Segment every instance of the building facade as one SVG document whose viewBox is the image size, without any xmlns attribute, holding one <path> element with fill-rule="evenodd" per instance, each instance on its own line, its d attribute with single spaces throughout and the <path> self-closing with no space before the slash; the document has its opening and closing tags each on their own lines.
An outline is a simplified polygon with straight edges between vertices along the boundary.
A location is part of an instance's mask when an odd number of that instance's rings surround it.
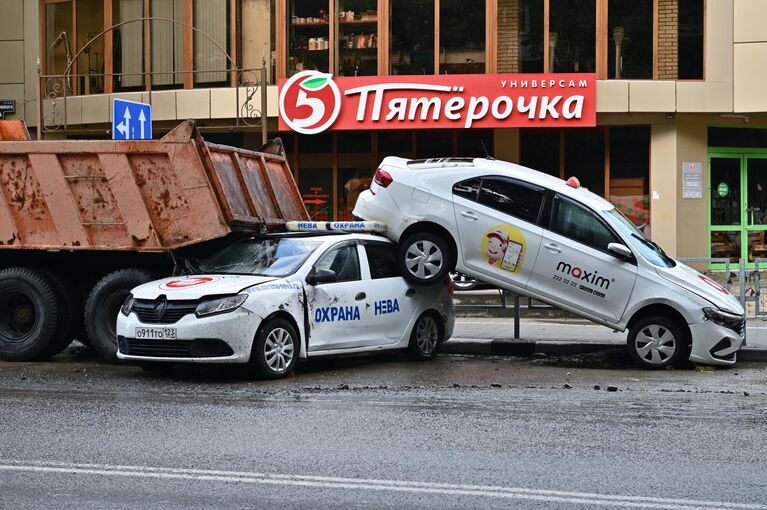
<svg viewBox="0 0 767 510">
<path fill-rule="evenodd" d="M 250 119 L 252 92 L 245 77 L 266 70 L 266 120 L 270 133 L 278 133 L 278 80 L 310 68 L 340 76 L 589 73 L 596 74 L 596 127 L 552 129 L 548 127 L 342 131 L 308 135 L 280 131 L 308 209 L 319 219 L 348 219 L 356 196 L 367 185 L 380 159 L 388 155 L 419 157 L 492 155 L 562 177 L 578 176 L 583 185 L 614 203 L 638 223 L 645 223 L 652 238 L 675 256 L 744 259 L 748 264 L 767 256 L 767 98 L 763 91 L 767 53 L 767 0 L 381 0 L 6 0 L 0 29 L 0 99 L 16 99 L 16 114 L 35 130 L 41 117 L 48 137 L 109 136 L 111 97 L 152 102 L 156 135 L 172 128 L 180 119 L 197 118 L 209 139 L 254 148 L 261 142 L 259 128 Z M 42 75 L 67 77 L 46 81 L 37 79 L 37 59 Z"/>
</svg>

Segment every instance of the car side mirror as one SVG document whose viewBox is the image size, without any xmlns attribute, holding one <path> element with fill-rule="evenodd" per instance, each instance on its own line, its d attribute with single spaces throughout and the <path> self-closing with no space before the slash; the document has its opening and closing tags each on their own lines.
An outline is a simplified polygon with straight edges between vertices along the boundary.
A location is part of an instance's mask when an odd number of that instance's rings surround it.
<svg viewBox="0 0 767 510">
<path fill-rule="evenodd" d="M 622 258 L 631 258 L 633 255 L 630 249 L 626 245 L 619 243 L 608 243 L 608 250 L 612 253 Z"/>
<path fill-rule="evenodd" d="M 314 286 L 319 284 L 336 282 L 338 280 L 338 276 L 336 272 L 331 270 L 325 269 L 318 269 L 314 266 L 307 275 L 305 280 L 307 284 Z"/>
</svg>

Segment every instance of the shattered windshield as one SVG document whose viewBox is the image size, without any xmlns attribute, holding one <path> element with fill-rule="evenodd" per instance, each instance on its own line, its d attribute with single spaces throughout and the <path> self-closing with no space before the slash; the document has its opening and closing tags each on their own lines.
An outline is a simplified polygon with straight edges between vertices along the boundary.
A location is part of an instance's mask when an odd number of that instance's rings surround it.
<svg viewBox="0 0 767 510">
<path fill-rule="evenodd" d="M 323 241 L 307 238 L 273 238 L 269 239 L 252 239 L 239 242 L 229 246 L 213 255 L 194 263 L 200 273 L 209 274 L 238 274 L 282 277 L 290 275 L 297 271 L 312 253 L 321 245 Z"/>
</svg>

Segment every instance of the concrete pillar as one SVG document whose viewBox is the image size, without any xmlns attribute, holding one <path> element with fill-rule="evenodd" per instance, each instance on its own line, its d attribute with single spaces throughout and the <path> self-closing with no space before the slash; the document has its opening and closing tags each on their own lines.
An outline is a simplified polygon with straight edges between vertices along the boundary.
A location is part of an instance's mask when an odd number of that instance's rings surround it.
<svg viewBox="0 0 767 510">
<path fill-rule="evenodd" d="M 269 0 L 242 0 L 241 14 L 242 18 L 242 41 L 241 45 L 243 69 L 253 69 L 262 67 L 262 59 L 266 59 L 268 79 L 271 80 L 271 48 L 270 39 L 271 13 Z"/>
<path fill-rule="evenodd" d="M 677 129 L 674 122 L 665 122 L 652 123 L 651 130 L 650 189 L 650 230 L 650 237 L 659 244 L 672 256 L 677 256 L 677 203 L 681 196 L 677 165 Z"/>
</svg>

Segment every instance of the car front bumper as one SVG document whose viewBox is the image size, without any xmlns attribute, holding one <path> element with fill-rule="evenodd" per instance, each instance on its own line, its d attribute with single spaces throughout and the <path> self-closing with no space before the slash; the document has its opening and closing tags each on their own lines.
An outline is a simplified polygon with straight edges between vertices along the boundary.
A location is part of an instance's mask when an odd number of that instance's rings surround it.
<svg viewBox="0 0 767 510">
<path fill-rule="evenodd" d="M 736 353 L 743 345 L 745 338 L 745 324 L 741 333 L 717 324 L 709 320 L 689 325 L 692 337 L 692 346 L 689 361 L 714 365 L 733 365 L 736 361 Z"/>
<path fill-rule="evenodd" d="M 183 317 L 174 324 L 154 324 L 141 322 L 136 314 L 132 313 L 127 317 L 120 314 L 117 323 L 118 349 L 117 357 L 122 360 L 185 363 L 248 363 L 254 339 L 261 321 L 260 317 L 254 313 L 241 308 L 232 312 L 200 318 L 190 314 Z M 136 340 L 136 328 L 176 328 L 176 340 Z M 203 346 L 218 346 L 203 353 Z M 216 355 L 222 350 L 226 350 L 226 355 Z M 220 348 L 227 345 L 226 349 Z"/>
</svg>

